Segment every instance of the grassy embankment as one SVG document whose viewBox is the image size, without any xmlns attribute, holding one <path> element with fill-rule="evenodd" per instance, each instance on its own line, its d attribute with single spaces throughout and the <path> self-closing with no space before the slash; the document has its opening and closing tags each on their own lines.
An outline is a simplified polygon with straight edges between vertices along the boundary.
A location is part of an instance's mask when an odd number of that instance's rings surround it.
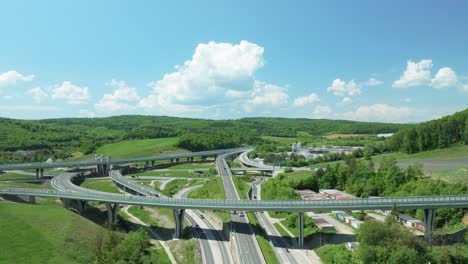
<svg viewBox="0 0 468 264">
<path fill-rule="evenodd" d="M 172 196 L 179 191 L 185 188 L 186 188 L 201 184 L 205 182 L 205 180 L 197 179 L 193 180 L 181 179 L 177 179 L 170 181 L 165 187 L 165 189 L 161 191 L 164 194 L 168 196 Z"/>
<path fill-rule="evenodd" d="M 98 191 L 114 193 L 121 193 L 117 187 L 110 180 L 106 180 L 86 179 L 80 186 L 84 188 L 90 189 Z"/>
<path fill-rule="evenodd" d="M 47 185 L 40 184 L 26 183 L 4 182 L 0 182 L 0 188 L 22 188 L 41 189 L 53 189 L 53 188 Z"/>
<path fill-rule="evenodd" d="M 197 257 L 195 241 L 188 236 L 190 235 L 186 230 L 183 237 L 177 240 L 172 240 L 172 236 L 174 231 L 175 226 L 171 210 L 162 208 L 146 208 L 142 209 L 138 207 L 133 206 L 129 208 L 129 212 L 151 226 L 166 242 L 177 261 L 177 263 L 197 263 Z M 188 222 L 185 222 L 185 226 L 187 226 Z"/>
<path fill-rule="evenodd" d="M 36 178 L 35 175 L 28 175 L 15 173 L 9 172 L 0 175 L 0 180 L 13 179 L 34 179 Z"/>
<path fill-rule="evenodd" d="M 101 233 L 106 234 L 111 231 L 107 231 L 102 227 L 68 210 L 63 209 L 60 205 L 54 204 L 44 204 L 36 205 L 5 202 L 0 202 L 0 228 L 2 231 L 0 238 L 0 263 L 94 263 L 97 245 L 97 234 Z M 162 248 L 154 249 L 159 256 L 162 263 L 170 263 L 169 259 Z"/>
<path fill-rule="evenodd" d="M 169 152 L 172 153 L 180 153 L 188 151 L 175 147 L 175 145 L 179 138 L 159 138 L 157 139 L 152 139 L 132 140 L 122 141 L 117 143 L 107 144 L 100 147 L 96 150 L 96 154 L 109 155 L 112 157 L 119 158 L 137 157 L 144 156 L 154 156 Z"/>
<path fill-rule="evenodd" d="M 126 176 L 153 176 L 168 177 L 172 177 L 193 178 L 197 178 L 210 177 L 215 175 L 208 172 L 200 173 L 185 171 L 145 171 L 147 172 L 142 172 L 129 174 Z"/>
<path fill-rule="evenodd" d="M 215 169 L 216 165 L 212 162 L 203 163 L 199 162 L 201 163 L 196 162 L 198 163 L 187 163 L 177 164 L 167 167 L 167 169 L 178 169 L 176 170 L 185 169 L 189 170 L 196 169 Z"/>
<path fill-rule="evenodd" d="M 188 195 L 188 198 L 197 199 L 225 199 L 225 195 L 223 183 L 221 177 L 217 177 L 209 180 L 204 183 L 202 187 L 194 190 Z M 230 217 L 230 212 L 224 211 L 214 211 L 224 222 L 229 222 L 231 218 Z"/>
<path fill-rule="evenodd" d="M 326 137 L 318 136 L 296 137 L 284 137 L 264 136 L 261 138 L 276 142 L 280 146 L 290 147 L 292 143 L 301 142 L 301 146 L 316 147 L 327 145 L 338 145 L 342 146 L 346 145 L 355 146 L 363 146 L 369 143 L 372 143 L 379 140 L 375 135 L 357 134 L 333 134 L 335 135 L 325 136 Z"/>
</svg>

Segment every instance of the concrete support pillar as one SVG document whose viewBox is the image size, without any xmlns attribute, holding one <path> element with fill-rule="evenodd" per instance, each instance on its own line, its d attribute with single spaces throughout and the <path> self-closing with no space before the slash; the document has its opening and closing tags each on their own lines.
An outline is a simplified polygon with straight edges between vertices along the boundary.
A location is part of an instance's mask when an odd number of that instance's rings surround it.
<svg viewBox="0 0 468 264">
<path fill-rule="evenodd" d="M 41 168 L 39 172 L 41 172 L 39 174 L 39 178 L 43 178 L 44 176 L 44 168 Z"/>
<path fill-rule="evenodd" d="M 304 245 L 304 217 L 302 212 L 300 212 L 299 215 L 298 219 L 299 221 L 299 247 L 303 247 Z"/>
<path fill-rule="evenodd" d="M 81 200 L 62 199 L 63 207 L 67 209 L 73 209 L 80 214 L 86 209 L 87 201 Z"/>
<path fill-rule="evenodd" d="M 107 212 L 108 216 L 108 221 L 109 225 L 114 225 L 117 221 L 117 216 L 119 205 L 120 204 L 114 204 L 106 203 Z"/>
<path fill-rule="evenodd" d="M 106 170 L 105 172 L 106 176 L 110 176 L 109 175 L 111 168 L 111 160 L 109 155 L 107 158 L 106 166 Z"/>
<path fill-rule="evenodd" d="M 179 163 L 179 158 L 176 158 L 176 163 Z"/>
<path fill-rule="evenodd" d="M 36 203 L 36 197 L 34 196 L 29 196 L 28 199 L 27 203 L 28 202 L 33 204 Z"/>
<path fill-rule="evenodd" d="M 435 210 L 433 209 L 423 209 L 423 213 L 424 219 L 425 229 L 424 234 L 426 239 L 430 238 L 432 231 L 434 222 L 435 214 Z"/>
<path fill-rule="evenodd" d="M 190 161 L 190 157 L 187 157 L 186 160 L 188 163 Z"/>
<path fill-rule="evenodd" d="M 83 200 L 77 200 L 78 208 L 78 210 L 80 214 L 86 209 L 87 205 L 87 201 Z"/>
<path fill-rule="evenodd" d="M 190 157 L 190 161 L 193 162 L 194 161 L 194 157 Z"/>
<path fill-rule="evenodd" d="M 154 167 L 155 165 L 155 161 L 151 161 L 151 166 Z"/>
<path fill-rule="evenodd" d="M 173 163 L 174 162 L 173 159 L 170 159 L 170 163 Z"/>
<path fill-rule="evenodd" d="M 242 172 L 244 176 L 247 174 L 247 171 L 245 170 L 243 171 Z"/>
<path fill-rule="evenodd" d="M 39 169 L 36 169 L 36 178 L 39 179 L 40 174 L 39 173 Z"/>
<path fill-rule="evenodd" d="M 182 234 L 183 229 L 184 217 L 185 213 L 185 209 L 183 209 L 177 210 L 179 209 L 174 209 L 173 212 L 174 217 L 176 226 L 175 227 L 175 232 L 174 236 L 175 238 L 179 238 Z"/>
<path fill-rule="evenodd" d="M 149 167 L 149 161 L 146 161 L 145 164 L 145 168 L 144 166 L 145 169 Z"/>
</svg>

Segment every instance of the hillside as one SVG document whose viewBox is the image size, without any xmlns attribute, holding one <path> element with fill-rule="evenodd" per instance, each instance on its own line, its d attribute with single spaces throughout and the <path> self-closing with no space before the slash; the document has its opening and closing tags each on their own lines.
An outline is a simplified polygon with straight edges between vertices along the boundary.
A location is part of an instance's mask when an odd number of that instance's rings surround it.
<svg viewBox="0 0 468 264">
<path fill-rule="evenodd" d="M 231 133 L 235 131 L 241 131 L 246 134 L 250 133 L 261 136 L 295 137 L 299 134 L 319 136 L 336 133 L 371 134 L 389 132 L 394 132 L 409 125 L 397 124 L 373 123 L 338 120 L 314 119 L 270 118 L 247 118 L 236 120 L 215 120 L 180 118 L 161 116 L 121 116 L 102 118 L 72 118 L 37 120 L 21 120 L 0 118 L 0 151 L 33 150 L 41 149 L 74 148 L 80 147 L 85 149 L 92 146 L 119 141 L 125 139 L 138 139 L 175 137 L 187 133 Z"/>
<path fill-rule="evenodd" d="M 387 140 L 387 144 L 390 150 L 399 151 L 406 153 L 416 153 L 422 151 L 445 148 L 457 143 L 468 144 L 468 109 L 439 119 L 433 120 L 406 128 L 397 132 L 397 133 Z"/>
<path fill-rule="evenodd" d="M 0 229 L 3 233 L 0 237 L 0 263 L 92 263 L 95 257 L 94 252 L 97 234 L 104 229 L 92 222 L 74 213 L 56 205 L 40 205 L 22 204 L 6 202 L 0 202 Z"/>
</svg>

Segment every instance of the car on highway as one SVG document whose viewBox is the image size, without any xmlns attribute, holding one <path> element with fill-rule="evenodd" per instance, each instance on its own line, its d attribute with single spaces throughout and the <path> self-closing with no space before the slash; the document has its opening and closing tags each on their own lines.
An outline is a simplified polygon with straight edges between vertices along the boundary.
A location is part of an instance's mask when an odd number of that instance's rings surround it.
<svg viewBox="0 0 468 264">
<path fill-rule="evenodd" d="M 204 215 L 200 214 L 200 218 L 203 219 L 205 218 Z"/>
</svg>

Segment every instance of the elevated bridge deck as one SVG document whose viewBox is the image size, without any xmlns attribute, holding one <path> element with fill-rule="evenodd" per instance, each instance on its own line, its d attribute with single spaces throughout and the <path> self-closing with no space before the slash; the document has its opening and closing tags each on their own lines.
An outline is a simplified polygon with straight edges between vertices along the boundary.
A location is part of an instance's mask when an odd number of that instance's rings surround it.
<svg viewBox="0 0 468 264">
<path fill-rule="evenodd" d="M 60 198 L 123 204 L 142 206 L 150 206 L 175 209 L 227 210 L 262 211 L 305 212 L 321 210 L 323 211 L 340 210 L 372 210 L 383 209 L 387 210 L 395 206 L 399 209 L 438 208 L 468 208 L 468 195 L 452 196 L 434 196 L 371 198 L 340 200 L 287 200 L 283 201 L 275 200 L 220 200 L 198 199 L 180 199 L 114 194 L 80 193 L 65 191 L 33 189 L 19 188 L 0 188 L 0 194 L 21 195 L 29 196 L 52 197 Z"/>
</svg>

